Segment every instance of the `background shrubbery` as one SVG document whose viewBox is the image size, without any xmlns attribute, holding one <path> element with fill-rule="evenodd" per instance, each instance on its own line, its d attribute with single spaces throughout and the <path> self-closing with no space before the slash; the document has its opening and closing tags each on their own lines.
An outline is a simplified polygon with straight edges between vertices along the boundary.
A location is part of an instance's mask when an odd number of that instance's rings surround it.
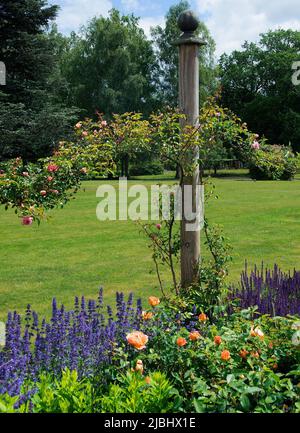
<svg viewBox="0 0 300 433">
<path fill-rule="evenodd" d="M 298 165 L 297 159 L 289 148 L 280 146 L 264 146 L 264 148 L 257 151 L 252 158 L 250 164 L 250 173 L 251 177 L 257 180 L 289 180 L 293 179 L 297 171 Z"/>
</svg>

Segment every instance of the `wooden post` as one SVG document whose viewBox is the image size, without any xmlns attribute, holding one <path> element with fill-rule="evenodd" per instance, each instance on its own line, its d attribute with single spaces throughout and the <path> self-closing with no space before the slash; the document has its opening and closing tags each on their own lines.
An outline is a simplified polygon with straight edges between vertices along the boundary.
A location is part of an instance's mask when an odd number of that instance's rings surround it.
<svg viewBox="0 0 300 433">
<path fill-rule="evenodd" d="M 197 19 L 191 11 L 185 11 L 179 16 L 178 25 L 182 33 L 179 40 L 175 43 L 179 46 L 179 104 L 180 110 L 185 114 L 186 119 L 181 125 L 183 129 L 187 124 L 193 126 L 197 127 L 199 115 L 199 47 L 206 44 L 196 37 L 194 32 L 197 30 L 199 23 Z M 191 221 L 187 220 L 184 210 L 184 207 L 187 200 L 187 190 L 186 186 L 192 186 L 192 197 L 193 211 L 199 213 L 200 205 L 200 196 L 196 201 L 196 188 L 200 185 L 199 166 L 198 162 L 199 158 L 199 150 L 196 145 L 190 152 L 187 158 L 186 164 L 191 164 L 195 165 L 194 172 L 188 176 L 183 176 L 182 181 L 182 209 L 181 232 L 181 288 L 188 288 L 198 279 L 200 256 L 200 230 L 199 225 L 195 224 L 197 220 Z M 198 225 L 192 232 L 186 228 L 192 224 Z"/>
</svg>

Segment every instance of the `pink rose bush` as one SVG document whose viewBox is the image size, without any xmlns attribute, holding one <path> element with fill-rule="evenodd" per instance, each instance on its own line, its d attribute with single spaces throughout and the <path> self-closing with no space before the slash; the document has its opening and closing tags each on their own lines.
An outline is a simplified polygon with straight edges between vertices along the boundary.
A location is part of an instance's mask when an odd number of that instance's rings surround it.
<svg viewBox="0 0 300 433">
<path fill-rule="evenodd" d="M 35 163 L 25 164 L 20 157 L 0 164 L 0 204 L 4 205 L 6 209 L 13 208 L 20 217 L 23 225 L 30 226 L 35 221 L 40 222 L 48 210 L 65 205 L 79 189 L 83 177 L 95 172 L 99 175 L 106 176 L 115 170 L 112 147 L 103 131 L 103 127 L 108 124 L 98 123 L 97 135 L 93 135 L 89 132 L 96 127 L 89 119 L 75 124 L 75 140 L 71 142 L 61 141 L 51 157 L 39 160 Z"/>
</svg>

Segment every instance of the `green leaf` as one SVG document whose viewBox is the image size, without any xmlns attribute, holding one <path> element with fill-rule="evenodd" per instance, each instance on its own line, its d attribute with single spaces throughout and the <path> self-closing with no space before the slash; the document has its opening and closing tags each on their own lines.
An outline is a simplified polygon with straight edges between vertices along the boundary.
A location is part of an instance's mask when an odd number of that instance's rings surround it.
<svg viewBox="0 0 300 433">
<path fill-rule="evenodd" d="M 252 387 L 250 386 L 245 388 L 245 393 L 248 394 L 254 394 L 258 393 L 263 392 L 263 389 L 258 387 Z"/>
<path fill-rule="evenodd" d="M 251 408 L 251 404 L 249 399 L 247 395 L 246 394 L 242 394 L 240 401 L 242 408 L 245 412 L 249 412 Z"/>
</svg>

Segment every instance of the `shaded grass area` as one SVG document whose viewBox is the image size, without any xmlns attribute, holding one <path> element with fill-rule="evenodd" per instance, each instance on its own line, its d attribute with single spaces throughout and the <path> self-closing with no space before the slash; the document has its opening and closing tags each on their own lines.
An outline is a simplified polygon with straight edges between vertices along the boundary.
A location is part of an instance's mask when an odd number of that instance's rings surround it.
<svg viewBox="0 0 300 433">
<path fill-rule="evenodd" d="M 0 209 L 0 319 L 4 318 L 9 310 L 23 311 L 29 302 L 38 313 L 48 315 L 53 296 L 70 308 L 75 295 L 84 295 L 88 297 L 95 297 L 99 286 L 103 285 L 106 300 L 111 303 L 116 291 L 133 292 L 138 296 L 146 297 L 152 294 L 159 294 L 156 278 L 151 259 L 151 252 L 147 245 L 147 240 L 140 234 L 137 225 L 130 221 L 98 221 L 96 217 L 96 206 L 100 199 L 96 197 L 96 191 L 101 181 L 89 181 L 84 183 L 84 190 L 80 191 L 75 199 L 62 210 L 53 211 L 49 222 L 44 222 L 39 226 L 23 227 L 13 212 Z M 234 248 L 229 281 L 237 281 L 247 258 L 249 265 L 263 261 L 271 267 L 275 261 L 285 270 L 296 267 L 300 270 L 300 182 L 254 182 L 244 177 L 245 173 L 241 172 L 239 177 L 212 178 L 219 200 L 211 199 L 206 209 L 206 214 L 210 221 L 222 224 L 226 235 Z M 138 179 L 148 187 L 155 183 L 164 181 L 173 183 L 172 174 L 168 173 L 165 177 L 146 176 Z M 166 285 L 171 280 L 165 275 Z M 119 182 L 113 181 L 109 183 L 117 186 Z M 133 179 L 129 184 L 137 183 Z"/>
</svg>

